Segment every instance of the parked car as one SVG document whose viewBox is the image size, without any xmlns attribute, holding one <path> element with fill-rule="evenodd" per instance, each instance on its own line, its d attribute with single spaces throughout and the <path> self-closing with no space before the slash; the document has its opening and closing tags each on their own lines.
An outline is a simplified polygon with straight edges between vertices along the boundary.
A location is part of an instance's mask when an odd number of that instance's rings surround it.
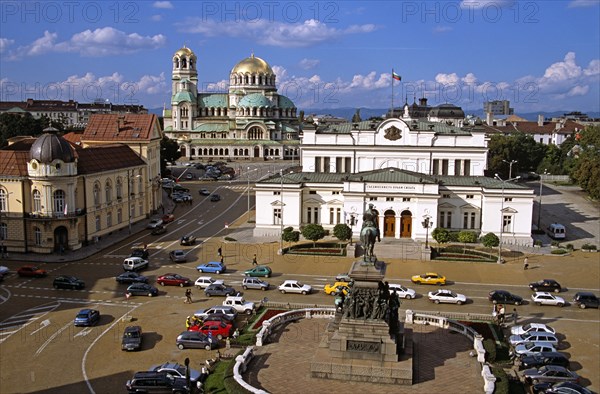
<svg viewBox="0 0 600 394">
<path fill-rule="evenodd" d="M 188 173 L 185 175 L 185 179 L 188 180 L 193 180 L 194 178 L 194 177 L 192 173 Z"/>
<path fill-rule="evenodd" d="M 566 382 L 552 383 L 546 382 L 544 383 L 538 383 L 532 387 L 534 393 L 557 394 L 594 394 L 590 390 L 576 383 L 570 382 Z"/>
<path fill-rule="evenodd" d="M 555 352 L 558 350 L 554 346 L 548 343 L 539 343 L 526 343 L 515 346 L 511 353 L 516 356 L 527 356 L 539 354 L 545 352 Z"/>
<path fill-rule="evenodd" d="M 537 331 L 542 332 L 546 332 L 550 333 L 555 334 L 555 329 L 545 324 L 539 323 L 526 323 L 528 324 L 515 326 L 511 327 L 511 335 L 518 335 L 530 332 L 535 332 Z"/>
<path fill-rule="evenodd" d="M 244 270 L 244 275 L 248 277 L 263 277 L 268 278 L 272 275 L 272 271 L 270 267 L 266 266 L 259 265 L 252 268 L 245 271 Z"/>
<path fill-rule="evenodd" d="M 186 262 L 187 260 L 187 253 L 186 253 L 182 250 L 174 250 L 169 253 L 169 257 L 172 262 Z"/>
<path fill-rule="evenodd" d="M 167 227 L 165 226 L 157 226 L 151 231 L 151 235 L 158 235 L 165 234 L 167 231 Z"/>
<path fill-rule="evenodd" d="M 186 331 L 179 334 L 176 339 L 176 344 L 178 348 L 182 350 L 188 348 L 211 350 L 217 346 L 217 341 L 210 341 L 207 335 L 199 331 Z"/>
<path fill-rule="evenodd" d="M 421 284 L 438 285 L 442 286 L 446 284 L 446 278 L 436 273 L 429 272 L 424 274 L 412 276 L 411 279 L 412 283 Z"/>
<path fill-rule="evenodd" d="M 143 335 L 141 326 L 137 325 L 135 326 L 127 326 L 124 331 L 121 345 L 121 349 L 125 351 L 129 351 L 140 350 L 142 345 Z"/>
<path fill-rule="evenodd" d="M 216 316 L 221 317 L 228 321 L 233 321 L 237 316 L 237 312 L 233 307 L 227 306 L 218 305 L 210 308 L 205 309 L 201 309 L 195 312 L 194 315 L 204 321 L 211 316 Z"/>
<path fill-rule="evenodd" d="M 239 313 L 244 313 L 248 315 L 252 314 L 255 308 L 255 304 L 253 302 L 247 301 L 241 296 L 228 296 L 223 302 L 223 306 L 228 306 L 233 308 Z"/>
<path fill-rule="evenodd" d="M 508 304 L 521 305 L 523 302 L 523 298 L 517 295 L 511 294 L 510 292 L 503 290 L 492 290 L 488 296 L 488 300 L 495 304 Z"/>
<path fill-rule="evenodd" d="M 579 380 L 579 376 L 575 373 L 561 366 L 551 365 L 547 365 L 536 369 L 534 368 L 523 371 L 523 377 L 527 382 L 535 384 L 542 382 L 576 382 Z"/>
<path fill-rule="evenodd" d="M 47 271 L 43 269 L 41 269 L 34 265 L 25 265 L 18 269 L 17 273 L 19 277 L 32 277 L 39 278 L 47 276 Z"/>
<path fill-rule="evenodd" d="M 400 298 L 409 299 L 413 299 L 417 296 L 415 290 L 411 289 L 399 284 L 388 284 L 390 294 L 391 294 L 395 291 L 398 297 Z"/>
<path fill-rule="evenodd" d="M 557 352 L 545 352 L 534 355 L 526 356 L 521 357 L 519 361 L 519 367 L 522 369 L 537 368 L 541 367 L 545 365 L 558 365 L 567 368 L 571 365 L 570 364 L 569 360 L 563 353 Z"/>
<path fill-rule="evenodd" d="M 538 305 L 552 305 L 561 307 L 565 305 L 565 300 L 560 297 L 547 292 L 537 292 L 531 296 L 532 302 Z"/>
<path fill-rule="evenodd" d="M 509 340 L 510 345 L 515 346 L 521 343 L 534 342 L 547 342 L 552 344 L 556 347 L 558 344 L 558 339 L 555 335 L 551 333 L 537 332 L 531 332 L 518 335 L 510 335 Z"/>
<path fill-rule="evenodd" d="M 215 202 L 216 202 L 221 200 L 221 196 L 218 194 L 212 194 L 210 198 L 210 201 Z"/>
<path fill-rule="evenodd" d="M 211 194 L 209 190 L 205 188 L 204 188 L 199 191 L 199 194 L 205 196 L 209 196 Z"/>
<path fill-rule="evenodd" d="M 220 262 L 207 262 L 209 263 L 202 264 L 197 266 L 196 269 L 201 273 L 211 273 L 220 274 L 225 272 L 226 270 L 226 265 Z"/>
<path fill-rule="evenodd" d="M 9 273 L 9 268 L 5 266 L 0 266 L 0 279 L 2 278 Z"/>
<path fill-rule="evenodd" d="M 157 278 L 157 283 L 163 286 L 167 285 L 184 287 L 191 284 L 191 280 L 188 278 L 175 273 L 168 273 L 163 275 L 162 275 Z"/>
<path fill-rule="evenodd" d="M 244 290 L 251 289 L 258 289 L 264 291 L 268 290 L 270 286 L 270 284 L 269 283 L 258 278 L 249 277 L 245 277 L 242 282 L 242 287 Z"/>
<path fill-rule="evenodd" d="M 79 311 L 74 320 L 74 326 L 90 326 L 94 325 L 99 322 L 100 318 L 100 311 L 93 309 L 83 309 Z"/>
<path fill-rule="evenodd" d="M 351 282 L 352 280 L 352 278 L 346 273 L 341 273 L 337 275 L 336 274 L 335 281 L 340 282 Z"/>
<path fill-rule="evenodd" d="M 166 372 L 142 371 L 144 372 L 136 372 L 132 378 L 125 383 L 129 394 L 144 393 L 173 393 L 186 394 L 190 392 L 187 388 L 187 384 L 185 379 L 179 379 Z"/>
<path fill-rule="evenodd" d="M 199 331 L 207 335 L 207 336 L 221 340 L 224 338 L 230 337 L 233 332 L 233 324 L 224 322 L 212 321 L 208 321 L 199 326 L 192 326 L 189 330 Z"/>
<path fill-rule="evenodd" d="M 600 299 L 594 294 L 590 292 L 577 292 L 573 299 L 573 303 L 580 307 L 581 309 L 590 308 L 599 308 Z"/>
<path fill-rule="evenodd" d="M 139 295 L 152 297 L 158 295 L 158 289 L 151 285 L 144 283 L 133 283 L 126 289 L 126 294 L 130 296 L 135 295 Z"/>
<path fill-rule="evenodd" d="M 153 229 L 157 227 L 162 225 L 163 223 L 162 219 L 151 219 L 147 226 L 148 229 Z"/>
<path fill-rule="evenodd" d="M 126 271 L 136 271 L 148 268 L 149 264 L 148 260 L 143 259 L 140 257 L 129 257 L 124 260 L 123 265 L 123 269 Z"/>
<path fill-rule="evenodd" d="M 562 289 L 560 284 L 556 280 L 552 279 L 543 279 L 536 282 L 533 282 L 529 284 L 530 289 L 536 292 L 541 291 L 549 292 L 552 291 L 556 293 L 560 293 Z"/>
<path fill-rule="evenodd" d="M 329 295 L 336 295 L 339 291 L 343 291 L 342 288 L 348 288 L 348 282 L 336 282 L 332 285 L 328 283 L 324 287 L 324 292 Z"/>
<path fill-rule="evenodd" d="M 186 366 L 175 362 L 165 362 L 165 363 L 151 367 L 149 371 L 162 372 L 166 372 L 177 378 L 184 379 L 186 378 Z M 197 370 L 189 367 L 189 372 L 190 380 L 195 386 L 200 379 L 201 373 Z"/>
<path fill-rule="evenodd" d="M 204 289 L 208 287 L 209 285 L 214 284 L 224 284 L 224 281 L 220 279 L 213 279 L 212 277 L 204 276 L 200 276 L 195 282 L 195 287 L 199 289 Z"/>
<path fill-rule="evenodd" d="M 116 277 L 116 281 L 121 284 L 142 283 L 147 283 L 149 279 L 145 276 L 144 276 L 132 271 L 128 271 L 121 274 Z"/>
<path fill-rule="evenodd" d="M 192 235 L 186 235 L 180 238 L 180 245 L 184 246 L 184 245 L 188 246 L 190 245 L 194 245 L 196 241 L 196 237 Z"/>
<path fill-rule="evenodd" d="M 130 257 L 139 257 L 145 260 L 148 260 L 149 256 L 149 253 L 147 249 L 145 248 L 133 248 Z"/>
<path fill-rule="evenodd" d="M 175 220 L 175 216 L 172 214 L 167 214 L 163 215 L 161 220 L 162 220 L 164 224 L 170 223 L 174 221 Z"/>
<path fill-rule="evenodd" d="M 53 281 L 53 287 L 56 289 L 75 289 L 79 290 L 85 287 L 84 281 L 73 276 L 57 276 Z"/>
<path fill-rule="evenodd" d="M 207 297 L 216 296 L 230 296 L 236 294 L 237 292 L 233 287 L 227 286 L 224 284 L 210 284 L 204 291 L 204 292 Z"/>
<path fill-rule="evenodd" d="M 454 303 L 460 305 L 464 304 L 466 301 L 466 296 L 449 290 L 445 290 L 439 289 L 440 290 L 433 291 L 428 293 L 429 300 L 437 304 L 442 303 Z"/>
<path fill-rule="evenodd" d="M 312 287 L 309 285 L 304 284 L 296 280 L 285 280 L 278 288 L 280 292 L 284 294 L 289 293 L 297 293 L 305 295 L 311 293 Z"/>
</svg>

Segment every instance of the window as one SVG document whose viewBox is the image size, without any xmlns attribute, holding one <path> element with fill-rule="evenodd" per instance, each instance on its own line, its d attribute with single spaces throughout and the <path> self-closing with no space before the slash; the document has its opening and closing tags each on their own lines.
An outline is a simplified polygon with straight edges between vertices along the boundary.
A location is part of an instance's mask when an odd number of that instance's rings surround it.
<svg viewBox="0 0 600 394">
<path fill-rule="evenodd" d="M 7 193 L 5 190 L 1 189 L 0 190 L 0 211 L 5 212 L 7 211 L 7 203 L 8 205 L 7 198 Z"/>
<path fill-rule="evenodd" d="M 467 194 L 466 197 L 466 199 L 473 199 L 474 197 L 475 196 L 471 194 Z"/>
<path fill-rule="evenodd" d="M 391 202 L 395 201 L 394 200 L 394 197 L 386 197 L 386 201 Z"/>
<path fill-rule="evenodd" d="M 135 207 L 132 203 L 130 206 L 130 221 L 131 219 L 131 218 L 135 217 Z"/>
<path fill-rule="evenodd" d="M 476 224 L 476 213 L 472 212 L 470 215 L 471 227 L 469 228 L 475 229 L 476 227 L 475 222 Z"/>
<path fill-rule="evenodd" d="M 282 221 L 281 208 L 274 208 L 273 213 L 273 224 L 278 225 L 282 224 Z"/>
<path fill-rule="evenodd" d="M 511 197 L 507 197 L 503 199 L 505 200 L 503 201 L 508 202 L 512 202 L 513 199 Z"/>
<path fill-rule="evenodd" d="M 36 189 L 36 190 L 33 191 L 33 211 L 36 212 L 37 212 L 41 211 L 41 195 L 40 191 Z"/>
<path fill-rule="evenodd" d="M 336 224 L 339 224 L 341 221 L 341 208 L 336 208 Z"/>
<path fill-rule="evenodd" d="M 117 177 L 116 187 L 116 191 L 117 199 L 120 200 L 122 199 L 122 187 L 123 187 L 122 183 L 122 179 L 119 177 L 118 179 Z"/>
<path fill-rule="evenodd" d="M 5 223 L 0 223 L 0 240 L 4 240 L 8 238 L 8 233 L 7 224 Z"/>
<path fill-rule="evenodd" d="M 99 183 L 95 183 L 94 185 L 93 192 L 93 201 L 95 206 L 99 206 L 100 204 L 100 187 Z"/>
<path fill-rule="evenodd" d="M 41 246 L 42 244 L 42 233 L 40 228 L 38 227 L 34 227 L 34 238 L 35 236 L 34 242 L 36 246 Z"/>
<path fill-rule="evenodd" d="M 53 195 L 53 209 L 55 214 L 61 213 L 60 214 L 64 213 L 65 205 L 65 192 L 62 190 L 56 190 Z"/>
<path fill-rule="evenodd" d="M 465 212 L 463 215 L 463 228 L 466 229 L 468 228 L 468 225 L 469 213 Z"/>
<path fill-rule="evenodd" d="M 101 229 L 101 220 L 100 216 L 96 216 L 95 218 L 95 222 L 96 232 L 99 232 Z"/>
<path fill-rule="evenodd" d="M 338 191 L 334 191 L 333 190 L 332 195 L 338 195 L 341 193 Z"/>
<path fill-rule="evenodd" d="M 117 222 L 118 224 L 122 223 L 122 210 L 120 207 L 117 211 Z"/>
<path fill-rule="evenodd" d="M 282 193 L 279 191 L 275 191 L 274 190 L 273 195 L 279 195 Z"/>
<path fill-rule="evenodd" d="M 377 197 L 369 197 L 369 201 L 377 201 Z"/>
<path fill-rule="evenodd" d="M 405 202 L 410 202 L 411 200 L 411 198 L 407 197 L 403 197 L 402 201 Z"/>
<path fill-rule="evenodd" d="M 313 223 L 317 224 L 319 223 L 318 212 L 318 208 L 316 207 L 308 207 L 307 210 L 307 223 Z"/>
<path fill-rule="evenodd" d="M 316 191 L 309 191 L 309 194 L 316 194 Z"/>
<path fill-rule="evenodd" d="M 112 212 L 108 212 L 106 217 L 107 223 L 107 228 L 113 227 L 112 226 Z"/>
<path fill-rule="evenodd" d="M 442 198 L 451 198 L 451 195 L 449 194 L 444 194 L 443 193 Z"/>
<path fill-rule="evenodd" d="M 105 199 L 107 204 L 110 204 L 112 201 L 112 184 L 110 180 L 107 180 L 105 186 Z"/>
<path fill-rule="evenodd" d="M 503 215 L 503 225 L 502 232 L 512 232 L 512 215 Z"/>
</svg>

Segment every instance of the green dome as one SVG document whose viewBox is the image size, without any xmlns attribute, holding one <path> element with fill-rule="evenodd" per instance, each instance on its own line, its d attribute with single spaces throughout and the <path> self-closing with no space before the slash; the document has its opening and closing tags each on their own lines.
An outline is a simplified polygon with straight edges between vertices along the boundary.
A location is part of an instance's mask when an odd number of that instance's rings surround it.
<svg viewBox="0 0 600 394">
<path fill-rule="evenodd" d="M 259 93 L 254 93 L 246 96 L 242 98 L 239 102 L 238 107 L 272 107 L 272 103 L 263 95 Z"/>
</svg>

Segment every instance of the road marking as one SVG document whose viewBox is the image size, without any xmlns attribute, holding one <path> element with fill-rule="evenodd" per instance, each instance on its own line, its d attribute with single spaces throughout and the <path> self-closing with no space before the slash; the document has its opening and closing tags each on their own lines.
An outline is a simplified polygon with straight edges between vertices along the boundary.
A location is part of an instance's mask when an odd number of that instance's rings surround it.
<svg viewBox="0 0 600 394">
<path fill-rule="evenodd" d="M 9 338 L 15 333 L 31 324 L 35 321 L 56 309 L 60 306 L 60 302 L 56 302 L 49 305 L 41 306 L 29 309 L 13 316 L 0 323 L 1 328 L 0 329 L 0 344 Z M 29 318 L 23 318 L 27 316 Z"/>
<path fill-rule="evenodd" d="M 2 304 L 8 300 L 11 296 L 11 292 L 4 286 L 1 286 L 0 289 L 4 294 L 0 294 L 0 304 Z"/>
<path fill-rule="evenodd" d="M 43 329 L 49 325 L 50 325 L 50 320 L 48 319 L 46 319 L 41 322 L 40 323 L 40 328 L 37 328 L 39 329 L 33 331 L 30 335 L 34 335 L 35 334 L 39 331 Z"/>
<path fill-rule="evenodd" d="M 78 333 L 74 335 L 74 337 L 85 336 L 91 333 L 92 331 L 90 327 L 87 327 Z"/>
<path fill-rule="evenodd" d="M 38 349 L 35 354 L 35 356 L 38 356 L 54 339 L 64 331 L 70 327 L 71 327 L 72 323 L 71 321 L 61 328 L 46 340 Z"/>
</svg>

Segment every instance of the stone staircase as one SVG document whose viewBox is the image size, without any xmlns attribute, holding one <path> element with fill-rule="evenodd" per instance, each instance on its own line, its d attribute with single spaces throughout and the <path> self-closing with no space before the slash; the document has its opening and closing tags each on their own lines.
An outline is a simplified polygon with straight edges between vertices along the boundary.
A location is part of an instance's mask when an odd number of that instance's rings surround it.
<svg viewBox="0 0 600 394">
<path fill-rule="evenodd" d="M 411 239 L 404 239 L 382 238 L 382 241 L 375 244 L 374 252 L 378 259 L 383 261 L 387 258 L 391 258 L 405 260 L 422 260 L 422 244 Z M 362 256 L 363 252 L 360 242 L 354 244 L 355 257 Z M 350 256 L 352 252 L 351 246 L 348 246 L 348 255 Z"/>
</svg>

